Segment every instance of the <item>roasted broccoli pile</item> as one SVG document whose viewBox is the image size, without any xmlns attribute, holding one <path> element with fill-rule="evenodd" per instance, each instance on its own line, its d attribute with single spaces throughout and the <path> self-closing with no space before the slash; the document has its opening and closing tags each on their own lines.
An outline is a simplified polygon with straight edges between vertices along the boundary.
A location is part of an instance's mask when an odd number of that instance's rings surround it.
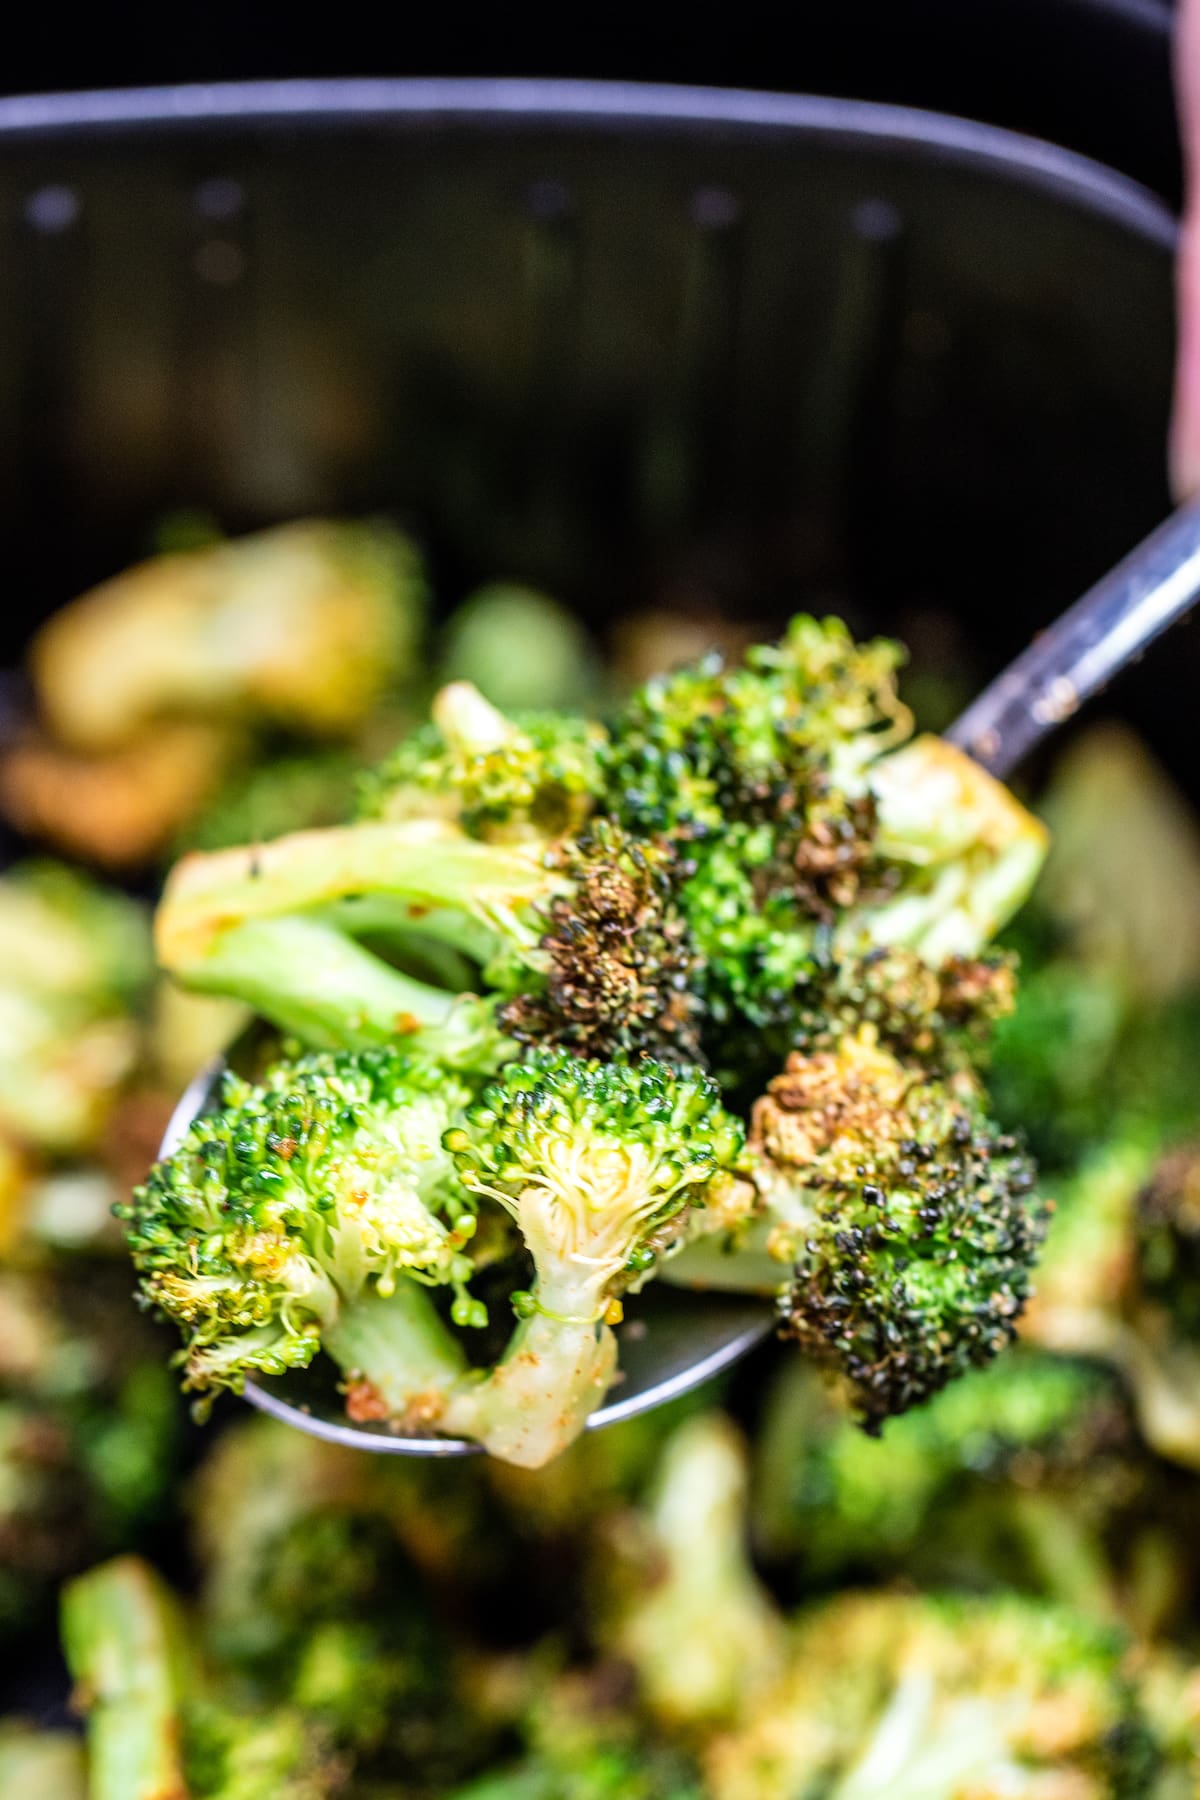
<svg viewBox="0 0 1200 1800">
<path fill-rule="evenodd" d="M 431 718 L 363 782 L 357 821 L 185 858 L 171 875 L 155 924 L 159 962 L 188 989 L 239 999 L 316 1054 L 285 1054 L 259 1085 L 228 1083 L 220 1105 L 136 1194 L 126 1217 L 144 1298 L 183 1328 L 185 1385 L 202 1393 L 309 1363 L 319 1346 L 340 1366 L 352 1416 L 473 1438 L 504 1459 L 540 1465 L 580 1430 L 614 1379 L 621 1301 L 664 1267 L 681 1281 L 776 1291 L 782 1331 L 829 1369 L 869 1430 L 1005 1347 L 1023 1311 L 1046 1214 L 1018 1140 L 992 1123 L 975 1066 L 992 1022 L 1013 1004 L 1012 965 L 986 946 L 1024 897 L 1044 853 L 1044 829 L 998 784 L 941 740 L 916 738 L 896 691 L 897 645 L 856 645 L 840 622 L 798 618 L 779 647 L 753 649 L 730 671 L 712 660 L 642 687 L 605 726 L 570 714 L 504 714 L 465 681 L 440 691 Z M 471 1353 L 485 1303 L 472 1287 L 476 1250 L 509 1270 L 516 1327 L 497 1361 Z"/>
</svg>

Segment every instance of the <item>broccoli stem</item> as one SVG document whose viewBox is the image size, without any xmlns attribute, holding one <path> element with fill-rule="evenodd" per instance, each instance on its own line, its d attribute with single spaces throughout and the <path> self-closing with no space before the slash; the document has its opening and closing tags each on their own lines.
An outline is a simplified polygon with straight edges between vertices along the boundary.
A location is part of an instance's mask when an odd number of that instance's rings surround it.
<svg viewBox="0 0 1200 1800">
<path fill-rule="evenodd" d="M 549 1462 L 575 1439 L 611 1384 L 617 1365 L 616 1339 L 607 1325 L 559 1320 L 539 1311 L 519 1322 L 499 1363 L 485 1375 L 467 1375 L 449 1396 L 438 1427 L 446 1433 L 474 1438 L 491 1455 L 521 1467 L 538 1468 Z"/>
<path fill-rule="evenodd" d="M 443 1324 L 426 1291 L 410 1278 L 400 1277 L 393 1293 L 385 1296 L 374 1290 L 340 1308 L 337 1321 L 322 1332 L 322 1343 L 349 1381 L 363 1381 L 376 1391 L 389 1416 L 399 1419 L 424 1410 L 423 1402 L 437 1403 L 466 1372 L 466 1359 L 458 1342 Z"/>
<path fill-rule="evenodd" d="M 188 1800 L 180 1746 L 183 1640 L 171 1599 L 149 1567 L 134 1556 L 125 1556 L 93 1570 L 66 1586 L 61 1604 L 64 1647 L 79 1699 L 87 1713 L 91 1800 Z"/>
<path fill-rule="evenodd" d="M 548 878 L 535 857 L 509 847 L 490 845 L 419 825 L 366 823 L 291 834 L 268 844 L 187 857 L 173 871 L 156 918 L 156 940 L 160 963 L 183 976 L 207 961 L 228 931 L 245 923 L 337 908 L 337 922 L 347 930 L 355 913 L 361 933 L 429 931 L 480 961 L 504 944 L 533 945 L 539 933 L 523 916 L 528 903 L 543 896 Z"/>
</svg>

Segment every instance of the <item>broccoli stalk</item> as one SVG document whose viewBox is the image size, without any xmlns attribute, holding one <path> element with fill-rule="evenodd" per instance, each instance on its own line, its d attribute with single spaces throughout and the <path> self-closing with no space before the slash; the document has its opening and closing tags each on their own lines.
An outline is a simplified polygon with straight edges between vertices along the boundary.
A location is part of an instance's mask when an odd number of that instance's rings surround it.
<svg viewBox="0 0 1200 1800">
<path fill-rule="evenodd" d="M 181 1709 L 184 1680 L 184 1636 L 172 1599 L 148 1566 L 134 1557 L 122 1557 L 73 1580 L 62 1592 L 62 1635 L 78 1705 L 87 1713 L 90 1800 L 188 1800 L 181 1742 Z"/>
<path fill-rule="evenodd" d="M 577 841 L 547 852 L 472 840 L 441 824 L 412 820 L 397 824 L 370 823 L 292 835 L 268 845 L 187 858 L 173 872 L 156 923 L 160 963 L 188 987 L 237 997 L 309 1043 L 347 1048 L 408 1037 L 411 1048 L 436 1059 L 491 1071 L 516 1050 L 511 1040 L 558 1044 L 584 1055 L 607 1055 L 640 1049 L 692 1061 L 698 1054 L 698 1001 L 693 989 L 694 959 L 674 899 L 673 853 L 665 846 L 637 842 L 604 820 Z M 472 959 L 501 993 L 486 1001 L 453 994 L 397 969 L 360 939 L 404 949 L 419 944 L 441 945 Z"/>
</svg>

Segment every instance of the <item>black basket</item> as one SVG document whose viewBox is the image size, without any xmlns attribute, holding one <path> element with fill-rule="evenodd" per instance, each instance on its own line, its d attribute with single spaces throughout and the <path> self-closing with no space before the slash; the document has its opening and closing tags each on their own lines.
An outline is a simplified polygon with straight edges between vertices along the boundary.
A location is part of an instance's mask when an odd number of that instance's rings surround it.
<svg viewBox="0 0 1200 1800">
<path fill-rule="evenodd" d="M 0 103 L 0 196 L 11 235 L 0 273 L 0 544 L 11 587 L 4 648 L 11 657 L 37 616 L 142 549 L 155 516 L 179 504 L 212 508 L 232 528 L 312 510 L 402 509 L 428 534 L 446 585 L 511 570 L 551 584 L 593 617 L 685 584 L 762 616 L 827 597 L 858 621 L 890 626 L 928 605 L 965 615 L 989 662 L 1007 652 L 1144 531 L 1165 508 L 1163 452 L 1171 350 L 1171 216 L 1142 189 L 1065 151 L 957 119 L 826 99 L 579 83 L 361 80 L 41 97 Z"/>
</svg>

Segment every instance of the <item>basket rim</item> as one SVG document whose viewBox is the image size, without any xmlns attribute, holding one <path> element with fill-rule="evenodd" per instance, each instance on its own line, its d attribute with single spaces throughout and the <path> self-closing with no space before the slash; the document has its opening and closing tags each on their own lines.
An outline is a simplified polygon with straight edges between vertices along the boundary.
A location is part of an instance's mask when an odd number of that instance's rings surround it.
<svg viewBox="0 0 1200 1800">
<path fill-rule="evenodd" d="M 507 77 L 362 77 L 264 80 L 20 95 L 0 99 L 0 150 L 26 144 L 65 146 L 80 138 L 125 138 L 156 132 L 294 132 L 371 125 L 411 131 L 536 130 L 753 140 L 814 138 L 887 147 L 895 151 L 978 169 L 1038 190 L 1124 227 L 1164 249 L 1175 249 L 1177 220 L 1168 204 L 1144 185 L 1085 155 L 1040 138 L 975 119 L 888 103 L 808 94 L 605 80 Z"/>
</svg>

